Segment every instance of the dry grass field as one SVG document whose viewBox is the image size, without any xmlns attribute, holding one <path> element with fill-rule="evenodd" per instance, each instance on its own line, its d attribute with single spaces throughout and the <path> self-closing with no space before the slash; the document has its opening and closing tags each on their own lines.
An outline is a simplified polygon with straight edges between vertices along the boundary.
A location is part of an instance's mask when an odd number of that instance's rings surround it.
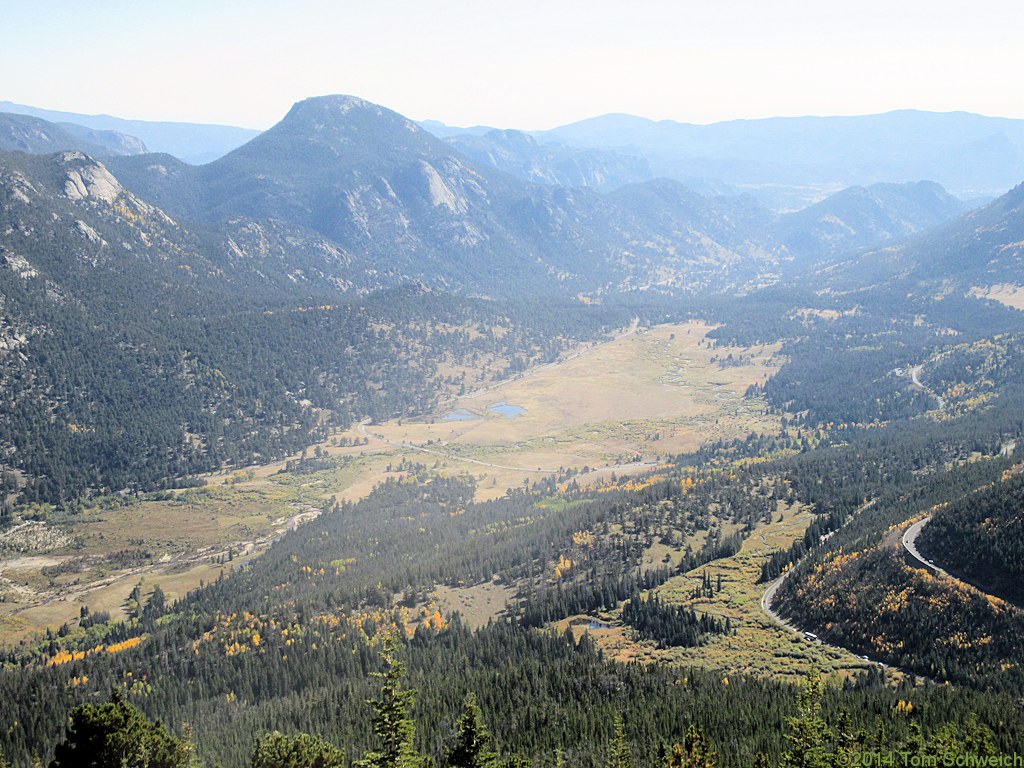
<svg viewBox="0 0 1024 768">
<path fill-rule="evenodd" d="M 419 462 L 468 471 L 480 478 L 480 498 L 491 498 L 562 467 L 591 468 L 605 473 L 643 471 L 666 455 L 692 450 L 707 440 L 744 436 L 752 431 L 778 430 L 777 418 L 765 415 L 762 404 L 743 398 L 749 385 L 762 383 L 778 369 L 774 346 L 745 349 L 710 346 L 705 337 L 710 328 L 698 322 L 639 330 L 591 348 L 564 362 L 544 367 L 515 380 L 458 398 L 446 411 L 429 419 L 356 427 L 348 437 L 371 437 L 370 446 L 400 447 L 420 453 Z M 512 417 L 493 410 L 503 404 L 522 410 Z M 445 419 L 454 412 L 463 419 Z"/>
<path fill-rule="evenodd" d="M 82 605 L 94 612 L 107 611 L 115 618 L 124 618 L 127 596 L 140 582 L 146 597 L 158 583 L 170 600 L 181 597 L 204 581 L 215 579 L 223 569 L 233 567 L 263 550 L 277 533 L 285 529 L 297 515 L 308 514 L 311 508 L 299 492 L 280 486 L 263 488 L 217 486 L 181 491 L 170 501 L 151 501 L 93 508 L 63 529 L 64 537 L 36 547 L 46 555 L 11 554 L 0 562 L 0 592 L 5 598 L 0 605 L 0 643 L 10 642 L 78 618 Z"/>
<path fill-rule="evenodd" d="M 788 678 L 795 681 L 813 672 L 845 676 L 868 669 L 871 665 L 849 652 L 805 639 L 803 634 L 779 625 L 761 609 L 761 600 L 767 585 L 758 583 L 762 565 L 771 552 L 788 547 L 803 535 L 812 516 L 798 507 L 793 509 L 780 508 L 781 519 L 760 528 L 746 540 L 739 553 L 672 579 L 658 589 L 658 593 L 668 602 L 689 606 L 701 612 L 730 619 L 735 630 L 733 635 L 713 636 L 706 646 L 693 649 L 673 649 L 665 653 L 671 660 L 764 676 Z M 710 598 L 692 598 L 691 593 L 699 584 L 706 571 L 715 583 L 721 576 L 722 590 Z"/>
<path fill-rule="evenodd" d="M 438 585 L 431 596 L 444 616 L 458 612 L 469 627 L 479 627 L 487 624 L 488 620 L 496 618 L 504 611 L 508 603 L 514 598 L 515 590 L 507 586 L 489 582 L 472 586 L 455 588 L 442 585 Z"/>
<path fill-rule="evenodd" d="M 976 287 L 971 289 L 970 295 L 979 298 L 993 300 L 1015 309 L 1024 310 L 1024 287 L 1013 284 L 998 284 L 986 287 Z"/>
</svg>

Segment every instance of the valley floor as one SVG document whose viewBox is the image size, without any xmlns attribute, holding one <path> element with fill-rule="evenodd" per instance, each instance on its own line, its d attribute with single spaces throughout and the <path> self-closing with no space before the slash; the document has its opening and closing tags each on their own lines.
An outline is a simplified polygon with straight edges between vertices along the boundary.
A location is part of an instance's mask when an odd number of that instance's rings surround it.
<svg viewBox="0 0 1024 768">
<path fill-rule="evenodd" d="M 332 458 L 331 469 L 314 473 L 284 471 L 294 459 L 204 477 L 204 486 L 141 499 L 105 500 L 76 518 L 55 524 L 41 522 L 2 534 L 0 544 L 0 645 L 8 645 L 77 619 L 83 606 L 123 619 L 134 609 L 127 597 L 137 585 L 146 598 L 158 584 L 171 601 L 258 555 L 281 533 L 317 513 L 326 499 L 361 500 L 384 478 L 402 476 L 404 462 L 426 463 L 440 474 L 473 474 L 479 500 L 498 498 L 514 489 L 571 468 L 582 471 L 575 479 L 582 487 L 649 470 L 670 454 L 693 450 L 706 441 L 742 437 L 754 431 L 776 431 L 780 426 L 757 399 L 743 398 L 748 386 L 762 383 L 778 369 L 777 346 L 742 348 L 715 346 L 706 336 L 712 326 L 693 322 L 629 330 L 607 342 L 582 347 L 561 361 L 532 369 L 515 379 L 459 397 L 428 418 L 358 425 L 305 452 Z"/>
</svg>

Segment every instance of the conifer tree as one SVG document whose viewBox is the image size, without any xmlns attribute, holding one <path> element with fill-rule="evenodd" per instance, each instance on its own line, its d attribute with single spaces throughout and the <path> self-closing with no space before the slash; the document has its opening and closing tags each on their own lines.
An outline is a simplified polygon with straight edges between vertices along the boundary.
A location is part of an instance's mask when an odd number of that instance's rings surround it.
<svg viewBox="0 0 1024 768">
<path fill-rule="evenodd" d="M 857 740 L 852 728 L 850 711 L 843 707 L 840 711 L 834 734 L 835 748 L 835 764 L 840 765 L 851 765 L 857 754 Z"/>
<path fill-rule="evenodd" d="M 65 741 L 57 746 L 51 768 L 187 768 L 189 760 L 188 750 L 183 742 L 173 737 L 161 723 L 148 720 L 140 711 L 125 700 L 119 691 L 115 690 L 109 703 L 100 705 L 84 704 L 73 710 Z"/>
<path fill-rule="evenodd" d="M 404 688 L 405 664 L 398 659 L 399 643 L 397 636 L 393 633 L 385 637 L 381 655 L 385 664 L 385 671 L 371 674 L 381 682 L 379 698 L 367 702 L 374 708 L 373 731 L 381 746 L 381 750 L 369 752 L 356 764 L 361 768 L 420 768 L 424 760 L 416 751 L 414 744 L 415 726 L 409 715 L 415 699 L 416 690 Z"/>
<path fill-rule="evenodd" d="M 664 756 L 663 763 L 666 768 L 714 768 L 715 753 L 706 738 L 702 730 L 691 724 L 688 729 L 682 744 L 675 744 L 672 749 Z"/>
<path fill-rule="evenodd" d="M 632 756 L 630 746 L 625 736 L 623 720 L 621 714 L 615 716 L 614 734 L 609 744 L 609 759 L 605 768 L 633 768 Z"/>
<path fill-rule="evenodd" d="M 947 723 L 936 731 L 932 737 L 929 747 L 932 755 L 966 754 L 990 757 L 998 754 L 993 740 L 993 734 L 989 728 L 978 721 L 977 715 L 972 713 L 964 723 Z"/>
<path fill-rule="evenodd" d="M 915 721 L 909 724 L 910 734 L 902 751 L 914 757 L 921 757 L 924 753 L 924 741 L 921 724 Z"/>
<path fill-rule="evenodd" d="M 454 768 L 490 768 L 495 765 L 497 753 L 492 751 L 493 737 L 485 727 L 475 694 L 470 693 L 465 700 L 463 713 L 458 721 L 455 745 L 446 753 L 445 764 Z"/>
<path fill-rule="evenodd" d="M 285 736 L 278 732 L 265 735 L 257 740 L 250 763 L 252 768 L 343 768 L 345 764 L 343 751 L 323 739 L 306 734 L 299 734 L 295 736 Z"/>
<path fill-rule="evenodd" d="M 713 768 L 715 753 L 702 731 L 692 724 L 689 727 L 683 743 L 684 752 L 687 758 L 687 768 Z"/>
<path fill-rule="evenodd" d="M 803 682 L 798 698 L 798 715 L 787 719 L 788 732 L 785 737 L 790 747 L 783 756 L 782 765 L 788 768 L 827 768 L 830 764 L 829 755 L 832 733 L 827 724 L 821 717 L 822 682 L 820 678 L 815 676 L 808 676 Z"/>
</svg>

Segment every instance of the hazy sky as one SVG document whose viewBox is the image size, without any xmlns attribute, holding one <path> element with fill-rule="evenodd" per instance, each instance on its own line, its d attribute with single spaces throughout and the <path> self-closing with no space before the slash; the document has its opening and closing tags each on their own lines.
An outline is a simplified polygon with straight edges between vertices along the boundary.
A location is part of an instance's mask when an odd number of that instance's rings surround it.
<svg viewBox="0 0 1024 768">
<path fill-rule="evenodd" d="M 281 118 L 293 102 L 311 95 L 348 92 L 381 103 L 415 119 L 433 118 L 455 125 L 484 124 L 537 130 L 612 111 L 701 123 L 733 118 L 807 114 L 863 114 L 899 108 L 970 111 L 1024 119 L 1020 74 L 1024 69 L 1024 4 L 1019 0 L 842 0 L 635 0 L 631 3 L 597 0 L 539 1 L 287 0 L 0 0 L 0 99 L 46 108 L 140 118 L 215 122 L 265 128 Z"/>
</svg>

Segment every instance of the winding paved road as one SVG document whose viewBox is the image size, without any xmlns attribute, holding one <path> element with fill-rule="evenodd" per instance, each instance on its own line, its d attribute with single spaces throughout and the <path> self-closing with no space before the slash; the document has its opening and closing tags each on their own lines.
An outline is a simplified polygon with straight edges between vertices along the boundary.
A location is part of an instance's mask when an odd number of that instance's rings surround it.
<svg viewBox="0 0 1024 768">
<path fill-rule="evenodd" d="M 874 661 L 847 648 L 829 643 L 819 638 L 815 639 L 807 638 L 806 632 L 788 622 L 774 611 L 772 605 L 777 591 L 790 572 L 787 572 L 770 583 L 761 599 L 761 609 L 767 615 L 778 625 L 803 637 L 808 642 L 819 644 L 847 653 L 853 654 L 863 661 L 876 664 L 880 667 L 887 669 L 887 665 L 881 662 Z"/>
<path fill-rule="evenodd" d="M 909 369 L 911 378 L 913 385 L 922 390 L 936 399 L 939 410 L 945 410 L 945 400 L 922 383 L 919 378 L 925 364 L 920 364 Z"/>
<path fill-rule="evenodd" d="M 762 596 L 761 601 L 761 609 L 766 614 L 776 623 L 781 626 L 794 632 L 803 634 L 801 630 L 789 623 L 774 611 L 772 607 L 776 593 L 779 588 L 788 574 L 788 571 L 771 582 Z"/>
<path fill-rule="evenodd" d="M 910 565 L 915 565 L 935 575 L 942 575 L 954 579 L 949 573 L 923 556 L 916 548 L 916 541 L 922 529 L 931 519 L 930 515 L 909 527 L 904 533 L 902 540 L 903 548 L 913 561 Z"/>
<path fill-rule="evenodd" d="M 790 623 L 774 611 L 773 606 L 776 593 L 784 581 L 792 571 L 787 571 L 770 583 L 763 594 L 761 600 L 761 610 L 778 625 L 802 636 L 807 635 L 805 631 Z M 883 668 L 890 668 L 885 663 L 873 660 L 866 656 L 857 654 L 851 649 L 829 643 L 819 638 L 815 640 L 807 638 L 807 642 L 815 642 L 856 656 L 864 661 L 875 664 Z M 849 523 L 861 512 L 874 505 L 876 499 L 872 499 L 858 508 L 855 514 L 848 519 L 845 524 Z M 824 537 L 823 541 L 838 532 L 832 531 Z M 900 671 L 898 667 L 892 667 Z"/>
</svg>

